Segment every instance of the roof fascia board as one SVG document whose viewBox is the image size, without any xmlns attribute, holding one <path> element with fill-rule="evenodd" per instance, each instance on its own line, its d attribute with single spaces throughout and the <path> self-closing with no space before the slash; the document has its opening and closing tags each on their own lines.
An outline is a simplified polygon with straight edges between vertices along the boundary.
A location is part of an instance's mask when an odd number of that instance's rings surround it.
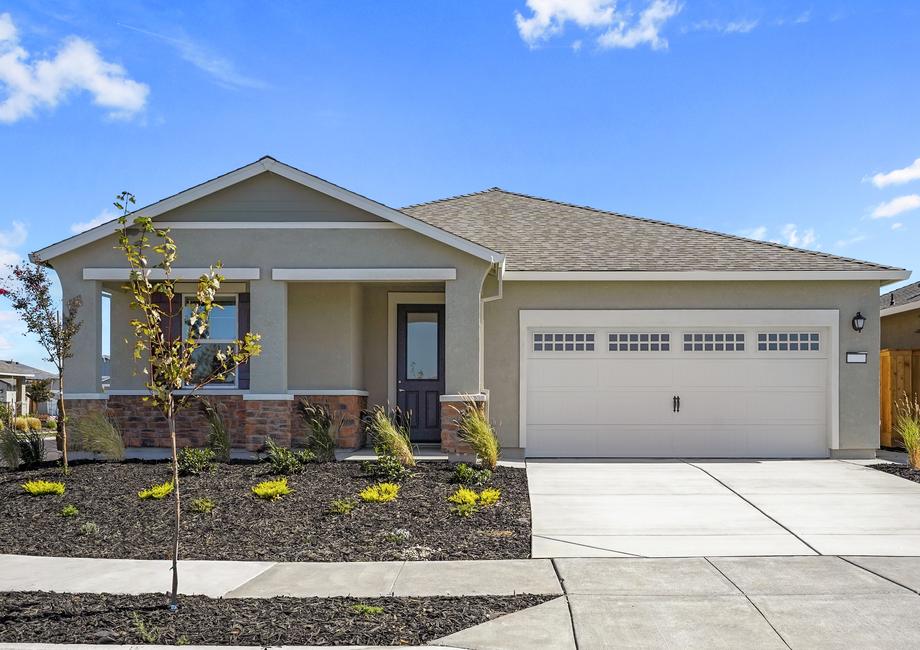
<svg viewBox="0 0 920 650">
<path fill-rule="evenodd" d="M 272 273 L 272 279 L 278 281 L 306 282 L 315 281 L 446 281 L 456 279 L 456 268 L 293 268 L 273 268 Z"/>
<path fill-rule="evenodd" d="M 128 268 L 83 268 L 83 280 L 112 281 L 126 281 L 130 279 L 132 270 Z M 259 280 L 261 276 L 260 268 L 220 268 L 215 270 L 227 281 Z M 171 268 L 170 280 L 196 280 L 205 274 L 210 273 L 212 269 L 201 267 L 199 268 Z M 150 269 L 148 277 L 152 281 L 165 280 L 166 276 L 163 269 Z"/>
<path fill-rule="evenodd" d="M 908 303 L 880 309 L 880 317 L 890 316 L 915 310 L 920 310 L 920 300 Z"/>
<path fill-rule="evenodd" d="M 876 280 L 889 283 L 910 278 L 911 271 L 893 270 L 842 271 L 726 271 L 722 272 L 702 271 L 505 271 L 504 281 L 789 281 Z"/>
</svg>

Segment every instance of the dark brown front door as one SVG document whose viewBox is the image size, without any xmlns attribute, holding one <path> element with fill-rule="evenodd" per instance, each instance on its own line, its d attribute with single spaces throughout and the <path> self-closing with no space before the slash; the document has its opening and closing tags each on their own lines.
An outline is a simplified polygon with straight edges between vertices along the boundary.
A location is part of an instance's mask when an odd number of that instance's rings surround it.
<svg viewBox="0 0 920 650">
<path fill-rule="evenodd" d="M 413 442 L 439 442 L 441 430 L 439 398 L 444 392 L 444 305 L 397 305 L 397 402 L 399 407 L 412 418 L 410 436 Z"/>
</svg>

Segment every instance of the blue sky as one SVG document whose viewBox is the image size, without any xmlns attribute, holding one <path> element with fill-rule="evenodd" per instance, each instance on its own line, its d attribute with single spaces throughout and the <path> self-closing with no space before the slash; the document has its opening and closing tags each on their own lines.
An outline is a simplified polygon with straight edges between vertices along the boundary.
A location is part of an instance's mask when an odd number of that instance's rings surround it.
<svg viewBox="0 0 920 650">
<path fill-rule="evenodd" d="M 127 188 L 146 204 L 268 154 L 395 207 L 492 186 L 914 268 L 920 239 L 920 38 L 920 4 L 913 2 L 818 2 L 674 0 L 483 0 L 479 2 L 306 2 L 95 3 L 15 1 L 0 6 L 0 263 L 8 263 L 109 215 L 113 195 Z M 48 367 L 13 317 L 0 304 L 0 357 Z"/>
</svg>

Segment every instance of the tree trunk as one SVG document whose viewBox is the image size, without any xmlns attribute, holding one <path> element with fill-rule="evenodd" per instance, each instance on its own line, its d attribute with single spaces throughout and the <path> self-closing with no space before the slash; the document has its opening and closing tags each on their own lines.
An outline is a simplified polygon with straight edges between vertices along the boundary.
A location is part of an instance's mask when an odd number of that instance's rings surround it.
<svg viewBox="0 0 920 650">
<path fill-rule="evenodd" d="M 59 369 L 60 386 L 58 402 L 58 431 L 60 436 L 63 466 L 63 470 L 65 475 L 69 473 L 68 455 L 68 445 L 66 425 L 66 413 L 64 401 L 64 386 L 63 371 Z"/>
<path fill-rule="evenodd" d="M 175 510 L 175 523 L 173 543 L 172 574 L 172 585 L 169 608 L 173 612 L 178 610 L 177 594 L 178 588 L 178 565 L 180 525 L 181 517 L 178 460 L 177 453 L 175 413 L 171 395 L 168 410 L 168 422 L 172 448 L 173 478 Z"/>
</svg>

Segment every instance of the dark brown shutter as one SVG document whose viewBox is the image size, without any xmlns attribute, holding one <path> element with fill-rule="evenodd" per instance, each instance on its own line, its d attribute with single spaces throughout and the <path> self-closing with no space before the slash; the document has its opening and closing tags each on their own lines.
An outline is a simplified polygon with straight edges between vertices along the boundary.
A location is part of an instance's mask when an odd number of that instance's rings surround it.
<svg viewBox="0 0 920 650">
<path fill-rule="evenodd" d="M 238 338 L 242 339 L 250 330 L 250 293 L 240 293 L 238 296 Z M 238 387 L 242 390 L 248 390 L 250 387 L 250 372 L 249 363 L 242 363 L 238 369 Z"/>
</svg>

